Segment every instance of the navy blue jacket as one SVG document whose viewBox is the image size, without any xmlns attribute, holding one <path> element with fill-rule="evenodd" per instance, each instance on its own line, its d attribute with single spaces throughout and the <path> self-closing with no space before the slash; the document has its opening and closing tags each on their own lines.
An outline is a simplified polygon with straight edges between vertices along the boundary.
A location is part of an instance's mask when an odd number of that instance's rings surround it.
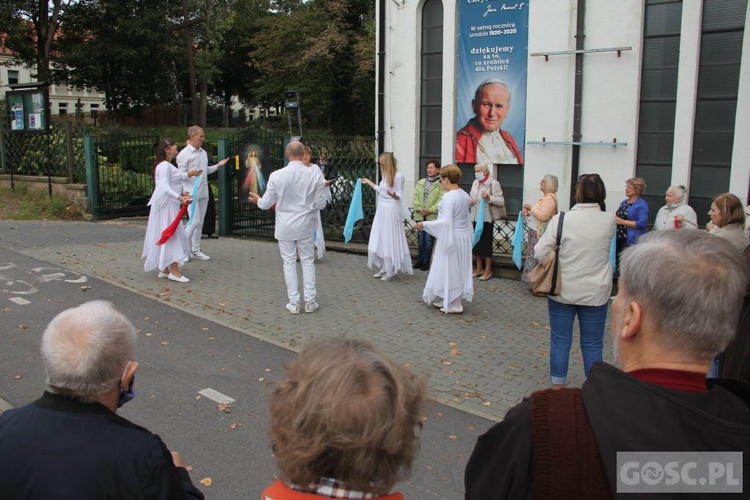
<svg viewBox="0 0 750 500">
<path fill-rule="evenodd" d="M 0 418 L 0 497 L 16 499 L 102 500 L 109 499 L 204 499 L 202 493 L 194 487 L 185 469 L 174 466 L 170 452 L 158 436 L 114 413 L 100 403 L 86 403 L 70 398 L 45 392 L 41 398 L 31 404 L 5 412 Z"/>
</svg>

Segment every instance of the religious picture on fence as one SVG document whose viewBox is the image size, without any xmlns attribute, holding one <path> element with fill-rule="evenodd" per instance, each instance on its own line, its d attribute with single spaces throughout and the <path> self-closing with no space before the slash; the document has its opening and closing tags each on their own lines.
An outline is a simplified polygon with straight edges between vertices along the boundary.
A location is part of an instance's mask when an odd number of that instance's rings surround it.
<svg viewBox="0 0 750 500">
<path fill-rule="evenodd" d="M 250 144 L 243 149 L 243 153 L 239 156 L 245 168 L 241 170 L 239 195 L 243 200 L 248 198 L 249 192 L 262 196 L 265 191 L 266 183 L 266 178 L 263 172 L 263 164 L 267 165 L 270 161 L 267 146 L 261 146 L 257 144 Z"/>
</svg>

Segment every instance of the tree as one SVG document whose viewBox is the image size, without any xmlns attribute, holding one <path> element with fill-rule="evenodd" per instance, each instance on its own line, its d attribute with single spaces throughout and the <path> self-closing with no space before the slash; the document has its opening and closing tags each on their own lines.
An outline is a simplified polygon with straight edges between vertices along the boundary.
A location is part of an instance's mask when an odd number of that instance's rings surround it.
<svg viewBox="0 0 750 500">
<path fill-rule="evenodd" d="M 301 92 L 303 116 L 309 125 L 320 128 L 326 128 L 336 133 L 352 133 L 374 135 L 374 11 L 367 0 L 314 0 L 306 3 L 285 0 L 282 9 L 261 20 L 259 29 L 252 37 L 251 61 L 258 71 L 252 79 L 255 92 L 261 102 L 276 102 L 282 98 L 284 90 L 294 89 Z"/>
<path fill-rule="evenodd" d="M 71 84 L 81 87 L 93 88 L 105 94 L 105 102 L 111 118 L 117 119 L 121 112 L 149 105 L 174 103 L 177 99 L 176 74 L 178 65 L 183 59 L 179 49 L 179 39 L 171 28 L 178 16 L 177 6 L 170 0 L 81 0 L 69 7 L 59 38 L 61 54 L 58 61 L 57 70 L 68 72 Z"/>
<path fill-rule="evenodd" d="M 4 34 L 0 39 L 0 47 L 10 51 L 18 62 L 27 67 L 37 67 L 37 80 L 51 83 L 50 61 L 57 34 L 64 12 L 71 2 L 60 0 L 1 0 L 0 5 L 0 33 Z"/>
</svg>

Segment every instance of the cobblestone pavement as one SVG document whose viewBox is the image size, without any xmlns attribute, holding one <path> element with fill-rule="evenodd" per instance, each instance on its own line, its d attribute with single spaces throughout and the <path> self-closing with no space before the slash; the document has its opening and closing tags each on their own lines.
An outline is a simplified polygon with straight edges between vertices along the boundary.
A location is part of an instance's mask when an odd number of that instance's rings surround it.
<svg viewBox="0 0 750 500">
<path fill-rule="evenodd" d="M 420 296 L 428 273 L 416 270 L 413 276 L 399 275 L 389 282 L 373 279 L 364 254 L 348 252 L 362 248 L 340 244 L 345 251 L 329 251 L 316 265 L 319 311 L 309 314 L 290 315 L 285 308 L 287 300 L 278 247 L 274 241 L 233 238 L 203 239 L 202 248 L 212 260 L 188 262 L 182 272 L 192 280 L 187 284 L 174 283 L 143 271 L 141 255 L 145 224 L 144 218 L 99 222 L 26 222 L 0 221 L 0 246 L 65 268 L 87 274 L 288 349 L 299 350 L 309 339 L 327 335 L 348 335 L 365 337 L 416 371 L 426 375 L 433 397 L 446 404 L 492 420 L 500 420 L 508 409 L 534 390 L 549 387 L 548 370 L 549 329 L 545 299 L 532 296 L 523 282 L 494 278 L 485 282 L 475 281 L 474 301 L 464 307 L 464 315 L 446 315 L 423 303 Z M 576 332 L 569 370 L 571 385 L 579 387 L 583 380 L 583 370 Z M 611 340 L 605 333 L 605 360 L 611 360 Z"/>
</svg>

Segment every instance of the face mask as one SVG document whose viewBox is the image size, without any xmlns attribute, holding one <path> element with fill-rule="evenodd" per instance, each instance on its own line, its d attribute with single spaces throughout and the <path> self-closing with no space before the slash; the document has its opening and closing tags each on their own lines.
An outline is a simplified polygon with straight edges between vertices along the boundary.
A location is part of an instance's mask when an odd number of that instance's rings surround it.
<svg viewBox="0 0 750 500">
<path fill-rule="evenodd" d="M 475 177 L 478 181 L 482 181 L 485 177 L 485 174 L 481 172 L 475 172 Z"/>
<path fill-rule="evenodd" d="M 119 408 L 123 406 L 126 403 L 132 400 L 136 395 L 135 391 L 133 390 L 134 380 L 134 376 L 133 376 L 129 385 L 128 389 L 126 391 L 120 384 L 119 389 L 119 394 L 117 406 Z"/>
<path fill-rule="evenodd" d="M 677 208 L 679 204 L 678 203 L 674 203 L 669 205 L 668 206 L 669 209 L 673 209 Z"/>
</svg>

